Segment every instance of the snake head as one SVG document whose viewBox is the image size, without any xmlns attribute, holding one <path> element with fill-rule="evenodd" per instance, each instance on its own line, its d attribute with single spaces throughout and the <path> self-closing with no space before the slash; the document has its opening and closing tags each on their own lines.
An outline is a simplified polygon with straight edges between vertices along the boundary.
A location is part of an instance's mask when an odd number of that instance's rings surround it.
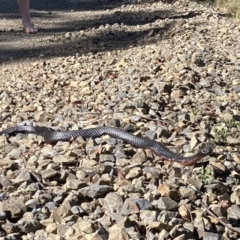
<svg viewBox="0 0 240 240">
<path fill-rule="evenodd" d="M 201 149 L 200 149 L 197 154 L 194 155 L 190 157 L 187 157 L 187 159 L 183 161 L 179 161 L 184 165 L 187 166 L 192 165 L 196 163 L 200 160 L 206 156 L 211 154 L 212 152 L 212 147 L 205 147 Z"/>
<path fill-rule="evenodd" d="M 213 147 L 206 147 L 201 149 L 200 149 L 199 153 L 203 156 L 205 156 L 211 154 L 213 149 L 211 148 Z"/>
</svg>

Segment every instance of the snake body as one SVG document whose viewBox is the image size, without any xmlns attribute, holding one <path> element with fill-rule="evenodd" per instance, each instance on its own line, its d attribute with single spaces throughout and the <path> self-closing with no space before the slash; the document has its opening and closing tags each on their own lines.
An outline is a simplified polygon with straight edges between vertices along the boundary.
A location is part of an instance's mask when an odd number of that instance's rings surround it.
<svg viewBox="0 0 240 240">
<path fill-rule="evenodd" d="M 11 135 L 17 133 L 31 133 L 42 136 L 45 142 L 50 143 L 55 143 L 59 141 L 71 141 L 81 136 L 83 139 L 99 137 L 103 135 L 108 135 L 115 138 L 121 139 L 134 146 L 134 147 L 152 150 L 153 153 L 169 161 L 178 162 L 186 166 L 191 165 L 195 163 L 204 157 L 211 153 L 212 149 L 208 147 L 202 149 L 197 153 L 189 157 L 184 157 L 177 154 L 173 152 L 166 147 L 156 141 L 141 137 L 136 136 L 121 129 L 105 126 L 107 127 L 99 127 L 87 129 L 83 129 L 70 131 L 56 131 L 50 128 L 42 126 L 18 126 L 10 128 L 0 131 L 0 135 L 7 134 Z"/>
</svg>

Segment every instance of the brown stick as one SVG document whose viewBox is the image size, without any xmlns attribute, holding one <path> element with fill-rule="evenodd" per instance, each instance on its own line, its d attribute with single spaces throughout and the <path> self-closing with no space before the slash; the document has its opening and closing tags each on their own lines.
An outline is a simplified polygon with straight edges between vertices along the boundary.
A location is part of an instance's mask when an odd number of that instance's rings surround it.
<svg viewBox="0 0 240 240">
<path fill-rule="evenodd" d="M 202 202 L 201 203 L 202 207 L 208 212 L 208 214 L 215 218 L 217 218 L 217 219 L 222 225 L 231 230 L 239 234 L 240 234 L 240 228 L 233 227 L 230 223 L 226 223 L 220 219 L 219 219 L 217 215 L 213 212 Z"/>
</svg>

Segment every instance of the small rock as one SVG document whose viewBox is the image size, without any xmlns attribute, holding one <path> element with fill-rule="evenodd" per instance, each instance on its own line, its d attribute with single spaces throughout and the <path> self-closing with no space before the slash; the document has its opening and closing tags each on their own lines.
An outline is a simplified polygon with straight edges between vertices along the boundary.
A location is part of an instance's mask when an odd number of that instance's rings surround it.
<svg viewBox="0 0 240 240">
<path fill-rule="evenodd" d="M 184 228 L 193 233 L 194 231 L 194 225 L 193 224 L 189 222 L 185 222 L 183 225 Z"/>
<path fill-rule="evenodd" d="M 53 196 L 50 192 L 46 192 L 46 193 L 40 190 L 39 190 L 34 194 L 34 198 L 38 200 L 41 204 L 46 204 L 44 203 L 51 202 L 53 200 Z"/>
<path fill-rule="evenodd" d="M 67 39 L 70 39 L 72 34 L 69 32 L 68 31 L 65 35 L 66 40 Z"/>
<path fill-rule="evenodd" d="M 190 148 L 193 149 L 198 145 L 199 141 L 195 135 L 191 138 L 190 144 Z"/>
<path fill-rule="evenodd" d="M 115 159 L 114 155 L 110 154 L 101 154 L 99 157 L 99 161 L 100 163 L 109 162 L 114 162 L 115 164 Z"/>
<path fill-rule="evenodd" d="M 185 205 L 181 205 L 178 210 L 180 215 L 181 215 L 181 217 L 185 219 L 189 219 L 190 221 L 190 213 L 186 206 Z"/>
<path fill-rule="evenodd" d="M 158 201 L 158 205 L 159 209 L 166 210 L 171 210 L 176 208 L 178 204 L 178 203 L 171 199 L 172 198 L 166 197 L 161 197 Z"/>
<path fill-rule="evenodd" d="M 36 107 L 32 105 L 24 105 L 22 109 L 23 112 L 34 112 L 36 109 Z"/>
<path fill-rule="evenodd" d="M 49 233 L 57 233 L 57 224 L 53 223 L 49 223 L 46 227 L 46 232 Z"/>
<path fill-rule="evenodd" d="M 126 199 L 122 207 L 121 212 L 124 216 L 133 214 L 138 213 L 139 213 L 139 209 L 137 205 L 134 200 L 127 198 L 129 199 Z"/>
<path fill-rule="evenodd" d="M 37 201 L 35 199 L 32 199 L 28 200 L 25 204 L 25 206 L 29 209 L 35 209 L 37 205 Z"/>
<path fill-rule="evenodd" d="M 12 180 L 14 181 L 13 182 L 20 184 L 24 182 L 31 182 L 31 176 L 28 170 L 26 169 L 22 169 L 24 170 L 20 170 L 20 171 L 16 178 Z"/>
<path fill-rule="evenodd" d="M 204 67 L 205 65 L 205 64 L 202 58 L 195 58 L 194 60 L 194 64 L 195 64 L 199 67 Z"/>
<path fill-rule="evenodd" d="M 182 234 L 174 238 L 173 240 L 182 240 L 193 239 L 193 238 L 192 234 L 190 238 L 185 232 L 184 234 Z"/>
<path fill-rule="evenodd" d="M 168 225 L 161 222 L 153 222 L 149 225 L 149 229 L 157 231 L 156 230 L 158 231 L 162 231 L 164 228 L 164 230 L 169 228 Z"/>
<path fill-rule="evenodd" d="M 159 221 L 167 224 L 170 220 L 170 219 L 175 218 L 178 216 L 178 212 L 164 211 L 162 211 L 159 215 L 157 219 L 157 221 Z"/>
<path fill-rule="evenodd" d="M 228 188 L 224 184 L 220 183 L 216 183 L 207 185 L 204 186 L 207 192 L 210 193 L 214 193 L 218 195 L 222 195 L 226 193 Z"/>
<path fill-rule="evenodd" d="M 164 183 L 158 186 L 158 191 L 161 195 L 162 196 L 169 196 L 170 188 L 170 186 L 168 184 Z"/>
<path fill-rule="evenodd" d="M 240 207 L 238 205 L 234 204 L 227 210 L 230 212 L 235 214 L 233 215 L 236 215 L 239 220 L 240 218 Z"/>
<path fill-rule="evenodd" d="M 238 186 L 231 195 L 231 202 L 234 203 L 238 205 L 240 205 L 240 186 Z"/>
<path fill-rule="evenodd" d="M 82 220 L 79 220 L 76 224 L 81 231 L 86 234 L 89 234 L 94 232 L 95 231 L 95 227 L 94 226 L 91 222 Z"/>
<path fill-rule="evenodd" d="M 167 138 L 171 137 L 171 132 L 170 132 L 166 129 L 162 128 L 158 128 L 158 137 L 160 138 L 164 137 L 162 138 Z"/>
<path fill-rule="evenodd" d="M 40 221 L 35 220 L 21 219 L 17 222 L 17 226 L 21 229 L 22 232 L 27 233 L 35 232 L 43 227 L 42 226 L 39 222 Z"/>
<path fill-rule="evenodd" d="M 164 229 L 162 230 L 161 231 L 158 235 L 158 237 L 157 235 L 158 239 L 167 239 L 169 235 L 169 232 Z"/>
<path fill-rule="evenodd" d="M 8 158 L 13 159 L 19 159 L 22 154 L 23 154 L 23 150 L 19 148 L 15 149 L 12 149 L 7 155 Z"/>
<path fill-rule="evenodd" d="M 7 158 L 1 158 L 0 161 L 0 166 L 1 168 L 5 166 L 9 166 L 12 162 L 10 158 L 6 157 Z"/>
<path fill-rule="evenodd" d="M 85 212 L 80 206 L 73 206 L 71 209 L 72 213 L 75 215 L 79 215 L 80 216 L 86 213 Z"/>
<path fill-rule="evenodd" d="M 117 240 L 115 239 L 122 240 L 130 240 L 130 238 L 128 234 L 127 235 L 126 227 L 131 226 L 131 224 L 128 218 L 126 217 L 119 222 L 120 223 L 115 224 L 108 229 L 109 235 L 109 236 L 108 240 Z"/>
<path fill-rule="evenodd" d="M 45 179 L 50 179 L 56 176 L 58 173 L 57 171 L 51 168 L 50 169 L 44 170 L 42 173 L 42 178 Z"/>
<path fill-rule="evenodd" d="M 77 190 L 81 188 L 87 187 L 88 185 L 84 182 L 80 180 L 76 179 L 72 179 L 68 180 L 66 184 L 65 184 L 63 188 L 67 191 L 72 190 Z"/>
<path fill-rule="evenodd" d="M 140 219 L 144 222 L 148 224 L 153 223 L 151 222 L 155 222 L 157 221 L 157 217 L 158 215 L 157 211 L 153 210 L 141 210 L 140 213 Z"/>
<path fill-rule="evenodd" d="M 52 218 L 54 222 L 58 223 L 62 223 L 66 217 L 71 216 L 72 212 L 71 211 L 71 206 L 69 202 L 67 201 L 65 201 L 60 207 L 56 208 L 53 209 L 50 217 Z"/>
<path fill-rule="evenodd" d="M 184 94 L 185 93 L 181 90 L 173 90 L 171 93 L 171 97 L 172 99 L 181 98 Z"/>
<path fill-rule="evenodd" d="M 131 179 L 139 177 L 142 173 L 142 169 L 139 167 L 135 167 L 131 169 L 130 169 L 129 173 L 124 177 L 127 179 Z"/>
<path fill-rule="evenodd" d="M 147 130 L 149 131 L 145 131 L 145 135 L 150 139 L 152 140 L 155 139 L 156 135 L 156 132 L 151 130 Z"/>
<path fill-rule="evenodd" d="M 197 178 L 193 179 L 189 179 L 188 181 L 188 184 L 193 186 L 197 189 L 200 190 L 203 184 L 201 180 L 199 179 L 195 179 Z"/>
<path fill-rule="evenodd" d="M 216 215 L 220 217 L 222 216 L 226 216 L 227 214 L 226 209 L 221 206 L 222 205 L 216 204 L 212 204 L 211 203 L 210 208 Z"/>
<path fill-rule="evenodd" d="M 84 196 L 87 196 L 93 198 L 100 197 L 105 195 L 109 192 L 113 190 L 113 187 L 108 185 L 90 185 L 90 186 L 82 188 L 81 190 L 80 188 L 78 192 Z"/>
<path fill-rule="evenodd" d="M 77 88 L 79 84 L 79 82 L 77 81 L 73 81 L 73 79 L 70 83 L 70 86 L 73 87 Z"/>
<path fill-rule="evenodd" d="M 195 190 L 189 187 L 188 187 L 183 186 L 179 188 L 179 192 L 182 198 L 184 198 L 188 199 L 192 201 L 196 200 L 197 196 L 196 192 L 194 191 Z"/>
<path fill-rule="evenodd" d="M 63 224 L 59 224 L 56 226 L 57 228 L 57 234 L 58 236 L 62 236 L 63 237 L 65 235 L 69 228 L 69 226 Z M 51 230 L 54 230 L 55 232 L 55 228 L 54 224 L 51 228 L 53 228 Z M 48 229 L 49 232 L 50 230 L 51 229 Z"/>
<path fill-rule="evenodd" d="M 28 200 L 23 197 L 10 197 L 10 198 L 3 201 L 1 205 L 1 211 L 8 212 L 10 212 L 12 218 L 17 218 L 22 215 L 23 212 L 26 212 L 26 209 L 25 202 Z"/>
<path fill-rule="evenodd" d="M 133 199 L 133 202 L 134 200 L 140 210 L 151 210 L 153 206 L 152 205 L 148 200 L 141 198 L 137 198 L 139 199 Z"/>
<path fill-rule="evenodd" d="M 53 157 L 53 161 L 56 163 L 62 164 L 72 162 L 72 160 L 71 159 L 66 157 L 67 156 L 61 155 L 57 155 Z"/>
<path fill-rule="evenodd" d="M 142 164 L 147 161 L 146 155 L 144 151 L 141 150 L 137 152 L 133 157 L 131 161 L 133 163 L 137 163 Z"/>
<path fill-rule="evenodd" d="M 4 220 L 8 217 L 7 216 L 6 212 L 0 211 L 0 220 Z"/>
<path fill-rule="evenodd" d="M 12 222 L 7 222 L 2 224 L 1 223 L 1 228 L 4 232 L 6 234 L 9 236 L 9 234 L 13 233 L 14 231 L 15 233 L 20 231 L 20 230 L 17 225 L 18 224 L 10 223 Z M 18 237 L 17 239 L 19 239 Z"/>
<path fill-rule="evenodd" d="M 232 85 L 235 86 L 240 86 L 240 79 L 236 79 L 232 80 Z"/>
<path fill-rule="evenodd" d="M 45 205 L 45 206 L 50 212 L 54 211 L 52 210 L 58 207 L 56 203 L 54 202 L 47 202 Z"/>
<path fill-rule="evenodd" d="M 32 183 L 28 185 L 26 189 L 26 191 L 32 194 L 33 194 L 38 190 L 40 189 L 40 184 L 38 183 Z"/>
<path fill-rule="evenodd" d="M 204 232 L 204 234 L 203 239 L 206 240 L 222 240 L 223 239 L 222 235 L 214 233 L 208 232 Z"/>
<path fill-rule="evenodd" d="M 123 201 L 122 197 L 119 193 L 115 192 L 111 192 L 107 194 L 105 198 L 102 199 L 103 203 L 103 207 L 104 205 L 107 210 L 108 208 L 108 211 L 113 212 L 120 212 L 123 205 Z"/>
</svg>

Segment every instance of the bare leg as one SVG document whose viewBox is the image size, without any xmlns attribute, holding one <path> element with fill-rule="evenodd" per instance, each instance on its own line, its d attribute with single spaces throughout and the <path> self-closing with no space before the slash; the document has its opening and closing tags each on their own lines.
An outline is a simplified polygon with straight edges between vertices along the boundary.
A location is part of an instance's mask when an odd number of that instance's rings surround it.
<svg viewBox="0 0 240 240">
<path fill-rule="evenodd" d="M 21 13 L 22 17 L 23 28 L 26 33 L 31 34 L 36 33 L 39 31 L 35 28 L 34 28 L 31 22 L 30 18 L 30 14 L 29 7 L 30 9 L 30 4 L 29 0 L 17 0 Z"/>
</svg>

